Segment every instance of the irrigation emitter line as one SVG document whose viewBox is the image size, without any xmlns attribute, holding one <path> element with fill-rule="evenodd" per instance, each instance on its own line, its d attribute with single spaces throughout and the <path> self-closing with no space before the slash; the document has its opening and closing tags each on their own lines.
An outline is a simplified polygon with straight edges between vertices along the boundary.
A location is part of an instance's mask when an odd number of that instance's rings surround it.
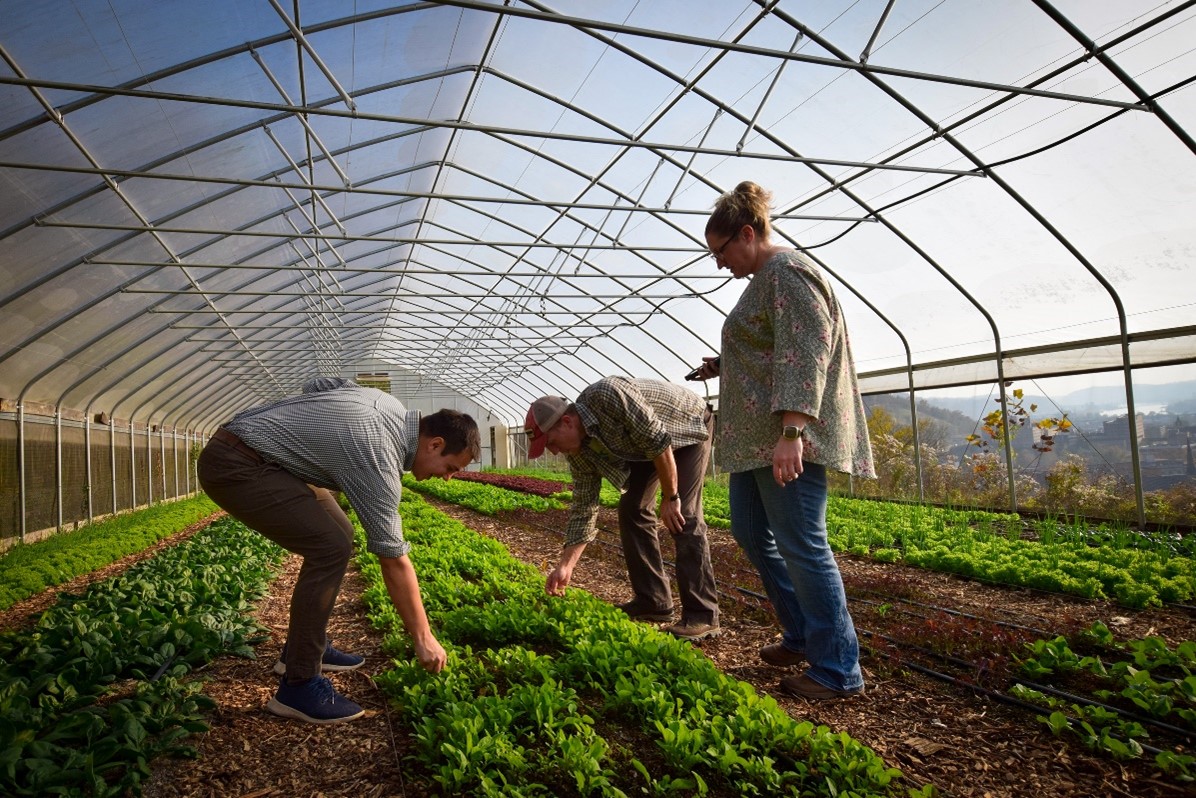
<svg viewBox="0 0 1196 798">
<path fill-rule="evenodd" d="M 1178 727 L 1159 720 L 1144 716 L 1087 698 L 1069 693 L 1047 685 L 1043 685 L 1023 679 L 1015 677 L 1014 682 L 1033 690 L 1078 703 L 1101 708 L 1107 711 L 1114 712 L 1125 718 L 1145 725 L 1149 725 L 1179 737 L 1189 745 L 1196 743 L 1196 732 Z"/>
<path fill-rule="evenodd" d="M 1045 712 L 1045 708 L 1009 695 L 1003 694 L 911 662 L 899 661 L 901 667 L 908 668 L 922 674 L 968 690 L 974 693 L 990 698 L 995 701 L 1009 705 L 1034 713 L 1036 716 Z M 1148 752 L 1156 755 L 1162 753 L 1162 750 L 1143 743 L 1139 743 L 1144 752 Z M 889 660 L 895 659 L 893 654 L 879 650 L 873 652 Z M 1067 717 L 1069 725 L 1074 726 L 1082 722 L 1075 718 Z"/>
</svg>

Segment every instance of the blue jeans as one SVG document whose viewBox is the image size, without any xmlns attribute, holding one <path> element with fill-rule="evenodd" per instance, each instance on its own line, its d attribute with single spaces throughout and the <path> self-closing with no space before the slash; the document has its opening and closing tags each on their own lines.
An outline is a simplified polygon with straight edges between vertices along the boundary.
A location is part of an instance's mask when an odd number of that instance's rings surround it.
<svg viewBox="0 0 1196 798">
<path fill-rule="evenodd" d="M 842 578 L 827 540 L 826 521 L 827 487 L 825 466 L 807 462 L 800 477 L 782 487 L 776 484 L 770 466 L 731 474 L 729 490 L 732 534 L 760 574 L 766 592 L 774 608 L 783 631 L 782 642 L 787 649 L 804 652 L 809 665 L 806 674 L 821 685 L 836 690 L 854 690 L 863 686 L 857 635 L 847 607 Z"/>
</svg>

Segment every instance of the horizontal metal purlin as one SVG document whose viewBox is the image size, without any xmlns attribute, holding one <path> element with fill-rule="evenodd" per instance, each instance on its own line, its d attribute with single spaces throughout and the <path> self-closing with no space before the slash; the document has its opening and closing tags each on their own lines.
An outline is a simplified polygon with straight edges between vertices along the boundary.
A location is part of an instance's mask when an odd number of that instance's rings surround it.
<svg viewBox="0 0 1196 798">
<path fill-rule="evenodd" d="M 176 267 L 285 272 L 299 271 L 328 272 L 338 275 L 353 274 L 439 275 L 463 277 L 489 277 L 504 279 L 508 277 L 529 278 L 554 277 L 555 273 L 544 271 L 528 271 L 494 272 L 445 269 L 391 267 L 339 267 L 328 269 L 315 269 L 309 266 L 289 265 L 264 265 L 181 262 L 168 262 L 109 260 L 87 260 L 84 265 L 152 268 L 172 266 Z M 677 272 L 658 271 L 653 273 L 581 273 L 568 275 L 569 279 L 609 278 L 614 279 L 678 279 L 691 280 L 704 279 L 727 280 L 727 275 L 715 272 L 706 274 L 681 274 Z M 698 265 L 690 263 L 679 268 L 690 268 Z M 698 261 L 703 264 L 708 268 L 710 261 Z"/>
<path fill-rule="evenodd" d="M 235 297 L 360 298 L 385 299 L 389 301 L 407 299 L 433 299 L 429 294 L 412 292 L 404 293 L 393 293 L 389 291 L 358 292 L 308 291 L 293 292 L 281 291 L 240 291 L 140 289 L 122 289 L 121 293 L 180 296 Z M 694 295 L 685 293 L 663 294 L 644 294 L 636 292 L 624 292 L 613 294 L 582 293 L 575 294 L 553 293 L 550 298 L 555 302 L 580 299 L 672 299 L 687 298 Z M 499 294 L 491 292 L 465 293 L 454 291 L 447 298 L 458 299 L 537 299 L 538 295 L 524 292 L 513 294 Z M 346 311 L 336 308 L 318 311 L 334 315 Z M 163 309 L 155 312 L 214 312 L 210 311 L 174 311 Z M 645 275 L 644 279 L 659 280 Z"/>
<path fill-rule="evenodd" d="M 445 119 L 431 119 L 352 111 L 313 105 L 297 106 L 289 104 L 185 94 L 142 89 L 0 75 L 0 85 L 80 92 L 101 96 L 117 96 L 174 102 L 254 109 L 282 114 L 306 114 L 432 128 L 614 146 L 764 160 L 806 161 L 814 164 L 839 165 L 835 159 L 801 159 L 774 153 L 751 152 L 747 153 L 661 142 L 588 136 L 557 131 L 509 128 Z M 1035 96 L 1075 103 L 1149 112 L 1149 108 L 1137 103 L 918 72 L 748 45 L 616 25 L 600 21 L 528 12 L 513 6 L 485 4 L 492 13 L 528 16 L 557 23 L 574 24 L 599 30 L 620 30 L 635 35 L 672 40 L 708 48 L 727 50 L 877 74 L 924 80 L 1019 95 Z M 880 168 L 895 168 L 891 166 L 876 165 Z"/>
<path fill-rule="evenodd" d="M 975 171 L 806 157 L 774 152 L 737 152 L 733 150 L 690 146 L 674 142 L 650 142 L 637 139 L 588 136 L 549 130 L 534 130 L 502 127 L 445 119 L 430 120 L 381 114 L 339 112 L 337 109 L 313 105 L 297 106 L 285 103 L 272 103 L 106 86 L 14 77 L 0 75 L 0 85 L 13 85 L 36 88 L 85 92 L 102 96 L 118 96 L 194 104 L 216 105 L 225 107 L 250 108 L 282 114 L 333 116 L 436 129 L 446 129 L 502 136 L 522 137 L 543 140 L 568 141 L 627 149 L 642 149 L 657 152 L 692 153 L 717 157 L 807 163 L 812 165 L 985 178 L 984 173 Z M 1124 102 L 1063 95 L 1056 98 L 1143 111 L 1141 106 Z M 1027 90 L 1029 94 L 1051 94 L 1034 90 Z"/>
<path fill-rule="evenodd" d="M 354 325 L 339 328 L 343 331 L 378 331 L 375 336 L 347 338 L 342 342 L 348 345 L 367 343 L 388 344 L 401 344 L 407 340 L 426 341 L 441 341 L 447 343 L 468 343 L 477 339 L 473 337 L 459 338 L 442 336 L 410 338 L 389 338 L 388 334 L 400 335 L 431 334 L 439 333 L 439 329 L 423 325 Z M 538 325 L 534 327 L 519 326 L 519 331 L 526 329 L 551 329 L 559 332 L 547 340 L 555 340 L 559 337 L 573 337 L 583 341 L 582 335 L 571 331 L 578 329 L 579 325 L 564 327 L 557 325 Z M 485 329 L 494 332 L 504 331 L 512 340 L 523 341 L 501 325 L 481 324 L 477 325 L 454 325 L 453 330 Z M 285 339 L 248 335 L 239 337 L 247 343 L 265 344 L 280 343 L 294 344 L 302 342 L 296 339 Z M 203 338 L 189 337 L 188 342 L 203 344 L 236 344 L 237 338 Z M 585 329 L 592 335 L 601 335 L 623 325 L 586 325 Z M 239 325 L 237 330 L 252 329 L 277 332 L 279 328 L 275 325 Z M 197 330 L 211 331 L 211 327 L 195 326 Z M 319 342 L 307 341 L 311 346 L 319 345 Z"/>
<path fill-rule="evenodd" d="M 420 331 L 425 331 L 429 329 L 427 325 L 405 325 L 392 323 L 384 325 L 343 325 L 338 328 L 342 330 L 367 329 L 400 331 L 409 329 Z M 556 324 L 533 325 L 517 324 L 511 326 L 517 331 L 532 329 L 556 330 L 566 335 L 569 328 Z M 503 326 L 496 324 L 486 324 L 468 325 L 455 323 L 452 329 L 467 329 L 494 330 Z M 600 325 L 587 325 L 587 327 L 597 330 L 611 330 L 623 327 L 638 326 L 628 322 Z M 278 330 L 277 325 L 261 325 L 247 324 L 236 326 L 236 330 Z M 211 330 L 211 325 L 186 325 L 174 324 L 169 327 L 175 329 Z M 401 312 L 394 315 L 411 315 L 406 312 Z"/>
<path fill-rule="evenodd" d="M 487 308 L 447 308 L 440 310 L 390 309 L 370 310 L 341 310 L 331 311 L 298 309 L 294 310 L 203 310 L 175 310 L 152 308 L 145 312 L 169 315 L 211 314 L 226 315 L 262 315 L 273 314 L 306 316 L 306 315 L 329 316 L 390 314 L 399 315 L 444 316 L 459 315 L 486 316 L 490 315 L 511 316 L 585 315 L 604 314 L 622 315 L 627 314 L 635 315 L 659 312 L 659 308 L 653 307 L 641 309 L 616 309 L 610 308 L 566 310 L 539 310 L 523 309 L 503 310 Z M 636 299 L 632 295 L 629 300 Z"/>
<path fill-rule="evenodd" d="M 281 365 L 309 361 L 313 358 L 340 363 L 353 363 L 380 356 L 399 357 L 419 355 L 436 350 L 433 342 L 429 341 L 420 346 L 408 345 L 397 345 L 322 355 L 289 351 L 282 353 L 258 352 L 264 362 Z M 501 356 L 504 362 L 519 362 L 531 365 L 538 363 L 540 358 L 566 353 L 570 347 L 561 342 L 548 342 L 551 346 L 530 346 L 518 351 L 469 346 L 468 351 L 473 354 L 485 353 L 489 357 Z M 228 356 L 225 352 L 221 356 L 211 357 L 211 363 L 233 363 L 246 364 L 246 359 Z"/>
<path fill-rule="evenodd" d="M 479 351 L 508 352 L 514 357 L 523 357 L 530 347 L 539 352 L 545 351 L 546 346 L 558 342 L 556 337 L 529 342 L 521 341 L 509 344 L 484 343 L 470 338 L 444 339 L 414 339 L 380 345 L 378 341 L 364 339 L 349 346 L 319 349 L 311 346 L 282 348 L 276 347 L 254 346 L 254 354 L 264 358 L 307 357 L 317 356 L 343 359 L 357 357 L 363 352 L 384 351 L 404 351 L 408 349 L 436 348 L 448 344 Z M 233 349 L 209 349 L 201 347 L 200 351 L 216 355 L 210 359 L 214 362 L 249 357 L 248 353 L 237 354 Z"/>
<path fill-rule="evenodd" d="M 484 349 L 498 351 L 510 351 L 516 354 L 526 351 L 528 342 L 519 340 L 508 343 L 492 339 L 481 339 L 461 337 L 446 339 L 442 337 L 433 338 L 416 338 L 399 341 L 386 342 L 382 344 L 385 348 L 399 350 L 409 346 L 417 348 L 448 344 L 475 349 Z M 314 345 L 303 347 L 277 347 L 263 346 L 255 347 L 254 353 L 267 357 L 282 358 L 294 356 L 301 356 L 305 357 L 317 354 L 339 357 L 351 357 L 383 343 L 373 339 L 362 339 L 343 346 L 328 346 Z M 221 349 L 206 349 L 202 350 L 214 355 L 211 360 L 248 357 L 248 353 L 229 348 Z M 556 339 L 544 339 L 543 344 L 551 343 Z"/>
<path fill-rule="evenodd" d="M 709 216 L 711 209 L 681 209 L 643 206 L 528 199 L 516 197 L 489 197 L 478 195 L 459 195 L 443 193 L 363 188 L 234 178 L 225 178 L 101 168 L 62 166 L 0 160 L 0 168 L 87 174 L 102 176 L 143 179 L 158 179 L 185 182 L 211 183 L 249 187 L 278 188 L 297 190 L 399 197 L 414 199 L 442 200 L 465 203 L 487 203 L 581 210 L 614 211 L 666 215 L 684 215 Z M 796 214 L 777 214 L 769 217 L 774 220 L 876 222 L 874 217 L 854 217 Z M 860 163 L 860 168 L 872 168 L 872 164 Z"/>
<path fill-rule="evenodd" d="M 632 248 L 637 252 L 704 253 L 709 252 L 705 247 L 693 246 L 629 246 L 614 244 L 580 244 L 547 242 L 531 239 L 520 241 L 489 241 L 477 239 L 442 239 L 376 236 L 356 236 L 333 233 L 302 233 L 298 232 L 235 230 L 211 228 L 179 228 L 160 226 L 104 224 L 77 222 L 62 222 L 42 218 L 35 223 L 41 227 L 189 235 L 223 237 L 250 237 L 288 239 L 313 239 L 327 241 L 358 241 L 418 245 L 486 247 L 497 248 L 547 248 L 565 250 L 609 250 L 626 251 Z M 342 269 L 326 269 L 335 272 Z M 194 264 L 179 264 L 187 267 Z"/>
</svg>

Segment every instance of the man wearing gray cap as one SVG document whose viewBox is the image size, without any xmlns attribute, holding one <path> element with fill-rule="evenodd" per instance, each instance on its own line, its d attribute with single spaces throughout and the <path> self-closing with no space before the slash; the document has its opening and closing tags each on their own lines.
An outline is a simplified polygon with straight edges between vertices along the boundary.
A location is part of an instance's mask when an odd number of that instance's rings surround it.
<svg viewBox="0 0 1196 798">
<path fill-rule="evenodd" d="M 612 376 L 589 385 L 573 403 L 562 397 L 544 396 L 532 403 L 524 425 L 529 437 L 529 458 L 537 458 L 546 450 L 567 456 L 573 482 L 573 501 L 560 562 L 546 580 L 546 592 L 561 596 L 586 545 L 595 539 L 601 480 L 605 478 L 622 492 L 617 511 L 623 549 L 634 598 L 619 607 L 633 619 L 656 622 L 672 621 L 672 596 L 660 549 L 657 520 L 673 534 L 676 552 L 676 576 L 682 604 L 681 621 L 665 630 L 680 638 L 695 641 L 719 635 L 717 596 L 702 507 L 702 488 L 711 450 L 713 418 L 703 399 L 688 389 L 663 381 Z M 658 486 L 661 494 L 658 516 L 653 510 Z"/>
</svg>

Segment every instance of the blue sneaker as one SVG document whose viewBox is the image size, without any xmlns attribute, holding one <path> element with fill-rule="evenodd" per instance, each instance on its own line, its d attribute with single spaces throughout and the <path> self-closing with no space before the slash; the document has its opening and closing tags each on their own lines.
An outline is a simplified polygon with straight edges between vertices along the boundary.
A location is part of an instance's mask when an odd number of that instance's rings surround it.
<svg viewBox="0 0 1196 798">
<path fill-rule="evenodd" d="M 279 716 L 317 724 L 331 724 L 349 721 L 362 716 L 364 712 L 361 706 L 339 694 L 327 677 L 317 676 L 299 685 L 289 685 L 283 677 L 276 693 L 266 705 L 268 711 Z"/>
<path fill-rule="evenodd" d="M 330 640 L 326 645 L 321 664 L 321 672 L 341 672 L 354 670 L 360 667 L 364 662 L 364 658 L 360 656 L 341 651 L 332 646 Z M 286 653 L 286 644 L 285 644 L 273 669 L 275 674 L 285 675 L 286 671 L 285 657 Z"/>
</svg>

